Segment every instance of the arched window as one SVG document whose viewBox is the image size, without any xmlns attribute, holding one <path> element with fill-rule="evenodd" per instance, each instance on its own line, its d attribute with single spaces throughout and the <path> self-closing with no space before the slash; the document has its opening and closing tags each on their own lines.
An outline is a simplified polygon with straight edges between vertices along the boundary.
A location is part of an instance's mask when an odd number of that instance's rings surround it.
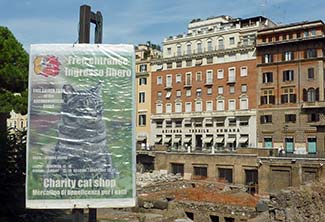
<svg viewBox="0 0 325 222">
<path fill-rule="evenodd" d="M 186 51 L 187 55 L 190 55 L 192 51 L 191 47 L 191 43 L 187 43 L 186 47 Z"/>
<path fill-rule="evenodd" d="M 201 41 L 198 41 L 197 44 L 197 53 L 202 53 L 202 45 Z"/>
<path fill-rule="evenodd" d="M 213 40 L 209 39 L 207 41 L 207 51 L 210 52 L 213 50 L 212 41 Z"/>
<path fill-rule="evenodd" d="M 316 100 L 316 92 L 314 88 L 309 88 L 307 91 L 307 102 L 315 102 Z"/>
</svg>

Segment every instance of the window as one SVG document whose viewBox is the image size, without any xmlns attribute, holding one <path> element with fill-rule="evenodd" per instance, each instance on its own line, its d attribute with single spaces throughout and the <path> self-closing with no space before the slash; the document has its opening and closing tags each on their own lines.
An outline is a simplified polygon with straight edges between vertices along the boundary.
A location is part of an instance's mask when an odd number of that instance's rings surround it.
<svg viewBox="0 0 325 222">
<path fill-rule="evenodd" d="M 171 113 L 172 111 L 172 104 L 171 103 L 167 103 L 166 106 L 166 113 Z"/>
<path fill-rule="evenodd" d="M 308 116 L 308 122 L 318 122 L 320 120 L 319 113 L 309 113 Z"/>
<path fill-rule="evenodd" d="M 212 64 L 213 62 L 213 57 L 207 57 L 207 64 Z"/>
<path fill-rule="evenodd" d="M 223 79 L 224 77 L 224 70 L 222 69 L 218 69 L 217 74 L 217 78 L 219 79 Z"/>
<path fill-rule="evenodd" d="M 272 90 L 263 90 L 263 94 L 260 99 L 261 99 L 261 105 L 268 104 L 275 104 L 275 100 L 274 91 Z"/>
<path fill-rule="evenodd" d="M 308 68 L 308 79 L 310 80 L 314 79 L 314 68 Z"/>
<path fill-rule="evenodd" d="M 172 63 L 167 63 L 167 69 L 171 69 L 172 67 Z"/>
<path fill-rule="evenodd" d="M 177 45 L 177 56 L 181 56 L 182 52 L 181 54 L 181 45 Z"/>
<path fill-rule="evenodd" d="M 170 88 L 171 86 L 172 88 L 172 75 L 167 75 L 166 78 L 166 87 Z"/>
<path fill-rule="evenodd" d="M 286 70 L 284 71 L 283 72 L 283 82 L 289 81 L 293 81 L 294 79 L 294 70 Z"/>
<path fill-rule="evenodd" d="M 296 121 L 296 114 L 285 114 L 285 122 L 288 123 L 295 123 Z"/>
<path fill-rule="evenodd" d="M 182 75 L 181 74 L 177 74 L 176 77 L 176 83 L 181 83 Z"/>
<path fill-rule="evenodd" d="M 282 91 L 281 99 L 281 103 L 283 104 L 288 103 L 296 103 L 296 94 L 294 92 L 294 88 L 284 88 Z"/>
<path fill-rule="evenodd" d="M 162 104 L 158 103 L 160 104 L 156 104 L 156 112 L 157 114 L 161 114 L 162 112 Z"/>
<path fill-rule="evenodd" d="M 316 137 L 310 137 L 308 138 L 307 139 L 307 150 L 309 154 L 315 154 L 316 152 L 316 144 L 317 142 Z"/>
<path fill-rule="evenodd" d="M 273 81 L 273 73 L 271 72 L 266 72 L 264 73 L 263 74 L 263 80 L 262 78 L 263 83 L 272 83 Z"/>
<path fill-rule="evenodd" d="M 196 101 L 195 104 L 195 111 L 198 112 L 202 112 L 202 101 Z"/>
<path fill-rule="evenodd" d="M 317 30 L 313 29 L 311 31 L 311 36 L 316 36 L 316 31 Z"/>
<path fill-rule="evenodd" d="M 192 106 L 191 102 L 186 102 L 185 107 L 185 112 L 192 112 Z"/>
<path fill-rule="evenodd" d="M 175 120 L 175 127 L 178 128 L 182 127 L 182 120 Z"/>
<path fill-rule="evenodd" d="M 159 91 L 157 93 L 157 99 L 161 100 L 162 98 L 162 93 L 163 92 Z"/>
<path fill-rule="evenodd" d="M 317 56 L 317 50 L 315 49 L 307 49 L 305 52 L 305 58 L 308 58 L 306 59 L 311 58 L 316 58 Z"/>
<path fill-rule="evenodd" d="M 309 88 L 307 91 L 307 102 L 315 102 L 316 100 L 316 90 L 313 88 Z"/>
<path fill-rule="evenodd" d="M 231 83 L 235 82 L 235 76 L 236 72 L 235 74 L 235 69 L 236 68 L 232 67 L 228 69 L 228 74 L 229 74 L 228 78 L 228 82 L 232 82 Z"/>
<path fill-rule="evenodd" d="M 272 137 L 265 137 L 264 140 L 264 147 L 267 148 L 273 148 L 273 146 Z"/>
<path fill-rule="evenodd" d="M 189 42 L 186 46 L 186 51 L 187 55 L 191 55 L 191 45 Z"/>
<path fill-rule="evenodd" d="M 240 101 L 240 109 L 243 110 L 247 110 L 248 108 L 248 99 L 246 98 L 241 98 Z"/>
<path fill-rule="evenodd" d="M 271 54 L 265 54 L 263 58 L 263 63 L 272 63 L 273 61 L 273 55 Z"/>
<path fill-rule="evenodd" d="M 247 91 L 247 84 L 242 84 L 241 87 L 241 91 L 242 93 L 246 93 Z"/>
<path fill-rule="evenodd" d="M 207 177 L 207 167 L 203 166 L 194 166 L 193 169 L 194 176 L 198 176 Z"/>
<path fill-rule="evenodd" d="M 196 95 L 197 97 L 201 97 L 202 95 L 202 90 L 203 89 L 200 88 L 196 89 Z"/>
<path fill-rule="evenodd" d="M 221 95 L 223 94 L 223 88 L 224 87 L 220 86 L 218 88 L 218 94 Z"/>
<path fill-rule="evenodd" d="M 230 45 L 234 45 L 235 43 L 235 38 L 234 37 L 230 37 L 229 39 L 229 43 Z"/>
<path fill-rule="evenodd" d="M 186 73 L 186 78 L 185 85 L 189 85 L 187 86 L 191 85 L 192 78 L 192 74 L 190 73 Z"/>
<path fill-rule="evenodd" d="M 139 95 L 139 103 L 145 103 L 145 92 L 140 92 Z"/>
<path fill-rule="evenodd" d="M 171 91 L 167 91 L 166 94 L 166 99 L 170 99 L 171 97 Z"/>
<path fill-rule="evenodd" d="M 231 94 L 235 93 L 235 87 L 233 86 L 229 86 L 229 93 Z"/>
<path fill-rule="evenodd" d="M 157 85 L 161 85 L 162 83 L 162 76 L 157 76 Z"/>
<path fill-rule="evenodd" d="M 202 80 L 202 72 L 197 72 L 196 75 L 196 80 L 197 82 L 201 82 Z"/>
<path fill-rule="evenodd" d="M 220 49 L 224 49 L 224 40 L 222 38 L 218 40 L 218 48 Z"/>
<path fill-rule="evenodd" d="M 188 67 L 192 66 L 192 60 L 186 60 L 186 66 Z"/>
<path fill-rule="evenodd" d="M 235 222 L 235 218 L 229 217 L 224 217 L 224 222 Z"/>
<path fill-rule="evenodd" d="M 146 72 L 147 70 L 147 64 L 141 64 L 140 67 L 140 72 Z"/>
<path fill-rule="evenodd" d="M 157 137 L 156 137 L 154 142 L 156 143 L 154 144 L 162 144 L 162 135 L 157 135 Z"/>
<path fill-rule="evenodd" d="M 186 96 L 189 97 L 191 96 L 191 89 L 187 89 L 186 92 Z"/>
<path fill-rule="evenodd" d="M 181 68 L 182 66 L 182 61 L 176 61 L 176 66 L 177 68 Z"/>
<path fill-rule="evenodd" d="M 308 90 L 304 89 L 303 90 L 303 101 L 312 102 L 319 101 L 319 88 L 313 89 L 315 88 L 309 88 Z"/>
<path fill-rule="evenodd" d="M 167 48 L 167 54 L 170 55 L 171 55 L 171 48 L 169 48 L 171 47 Z"/>
<path fill-rule="evenodd" d="M 260 122 L 261 124 L 272 123 L 272 115 L 264 115 L 260 116 Z"/>
<path fill-rule="evenodd" d="M 147 78 L 143 77 L 144 78 L 139 78 L 139 85 L 147 85 Z"/>
<path fill-rule="evenodd" d="M 208 87 L 207 90 L 207 95 L 212 95 L 212 87 Z"/>
<path fill-rule="evenodd" d="M 229 100 L 228 101 L 228 110 L 235 110 L 236 109 L 236 105 L 235 100 L 231 99 Z"/>
<path fill-rule="evenodd" d="M 217 111 L 224 111 L 224 100 L 217 100 Z"/>
<path fill-rule="evenodd" d="M 208 40 L 207 43 L 207 48 L 208 52 L 211 52 L 213 49 L 212 44 L 212 40 Z"/>
<path fill-rule="evenodd" d="M 140 116 L 139 114 L 138 125 L 141 126 L 146 126 L 146 115 L 145 114 L 141 114 Z"/>
<path fill-rule="evenodd" d="M 286 137 L 285 140 L 285 149 L 287 153 L 293 153 L 294 149 L 294 141 L 293 137 Z"/>
<path fill-rule="evenodd" d="M 166 128 L 171 128 L 172 126 L 172 121 L 170 120 L 166 120 L 165 122 Z M 171 137 L 168 135 L 166 135 L 166 137 Z"/>
<path fill-rule="evenodd" d="M 176 90 L 176 97 L 181 97 L 181 90 Z"/>
<path fill-rule="evenodd" d="M 176 175 L 177 174 L 181 174 L 179 175 L 184 176 L 184 164 L 176 163 L 171 163 L 171 172 Z"/>
<path fill-rule="evenodd" d="M 202 53 L 202 43 L 201 42 L 197 42 L 197 53 Z"/>
<path fill-rule="evenodd" d="M 244 67 L 241 67 L 240 70 L 240 76 L 247 76 L 248 74 L 248 69 L 245 65 Z"/>
<path fill-rule="evenodd" d="M 248 44 L 248 36 L 244 36 L 243 39 L 243 46 L 247 46 Z"/>
<path fill-rule="evenodd" d="M 301 38 L 301 33 L 299 32 L 296 33 L 296 38 Z"/>
<path fill-rule="evenodd" d="M 309 32 L 307 31 L 308 30 L 304 31 L 304 37 L 308 37 L 309 36 Z"/>
<path fill-rule="evenodd" d="M 218 173 L 219 173 L 218 177 L 220 180 L 224 180 L 225 182 L 232 183 L 233 181 L 232 169 L 222 168 L 218 168 Z"/>
<path fill-rule="evenodd" d="M 206 73 L 206 84 L 212 84 L 213 82 L 213 70 L 207 70 Z"/>
<path fill-rule="evenodd" d="M 207 101 L 206 104 L 206 111 L 208 112 L 212 112 L 213 110 L 213 102 L 211 101 Z"/>
<path fill-rule="evenodd" d="M 292 51 L 287 51 L 283 53 L 283 61 L 290 61 L 294 59 L 294 55 Z"/>
<path fill-rule="evenodd" d="M 219 216 L 214 215 L 210 215 L 210 221 L 213 222 L 219 222 L 220 220 L 219 221 Z"/>
<path fill-rule="evenodd" d="M 182 103 L 178 102 L 176 103 L 175 104 L 175 112 L 177 113 L 181 113 L 182 111 Z"/>
</svg>

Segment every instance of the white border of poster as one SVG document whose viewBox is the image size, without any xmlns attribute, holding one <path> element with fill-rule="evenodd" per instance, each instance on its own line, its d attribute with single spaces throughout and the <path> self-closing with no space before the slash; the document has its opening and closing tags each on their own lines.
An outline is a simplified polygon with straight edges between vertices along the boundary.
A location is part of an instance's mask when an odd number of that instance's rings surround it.
<svg viewBox="0 0 325 222">
<path fill-rule="evenodd" d="M 136 203 L 136 187 L 135 183 L 136 165 L 135 132 L 135 54 L 133 45 L 87 44 L 38 44 L 31 46 L 30 53 L 29 76 L 28 119 L 26 175 L 26 207 L 37 209 L 106 208 L 133 207 Z"/>
</svg>

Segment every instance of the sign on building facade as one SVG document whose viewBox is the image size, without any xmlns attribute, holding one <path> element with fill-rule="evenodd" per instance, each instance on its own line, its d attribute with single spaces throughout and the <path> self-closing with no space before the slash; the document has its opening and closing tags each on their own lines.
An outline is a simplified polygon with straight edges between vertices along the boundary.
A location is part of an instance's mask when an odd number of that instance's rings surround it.
<svg viewBox="0 0 325 222">
<path fill-rule="evenodd" d="M 26 196 L 26 207 L 31 208 L 89 208 L 112 207 L 126 207 L 135 205 L 135 179 L 134 104 L 134 70 L 135 64 L 134 47 L 130 45 L 52 44 L 31 45 L 30 56 L 29 81 L 29 115 L 27 155 Z"/>
</svg>

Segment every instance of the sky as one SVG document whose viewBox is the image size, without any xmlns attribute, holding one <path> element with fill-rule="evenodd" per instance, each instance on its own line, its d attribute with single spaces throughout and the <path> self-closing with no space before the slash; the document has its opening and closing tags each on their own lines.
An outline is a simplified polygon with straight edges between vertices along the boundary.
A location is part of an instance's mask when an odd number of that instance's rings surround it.
<svg viewBox="0 0 325 222">
<path fill-rule="evenodd" d="M 162 45 L 163 39 L 168 36 L 175 35 L 187 32 L 187 25 L 193 19 L 198 18 L 205 19 L 212 16 L 225 15 L 229 15 L 235 18 L 246 18 L 261 15 L 269 18 L 273 21 L 280 24 L 284 24 L 296 22 L 318 20 L 325 20 L 325 0 L 199 0 L 96 0 L 0 0 L 0 26 L 6 26 L 13 32 L 18 41 L 22 43 L 25 49 L 29 51 L 30 44 L 49 43 L 72 43 L 77 42 L 78 38 L 79 9 L 81 5 L 86 4 L 90 6 L 93 12 L 101 11 L 104 20 L 103 35 L 103 43 L 122 43 L 137 44 L 149 42 Z M 94 29 L 95 25 L 91 25 L 91 41 L 93 42 Z"/>
</svg>

